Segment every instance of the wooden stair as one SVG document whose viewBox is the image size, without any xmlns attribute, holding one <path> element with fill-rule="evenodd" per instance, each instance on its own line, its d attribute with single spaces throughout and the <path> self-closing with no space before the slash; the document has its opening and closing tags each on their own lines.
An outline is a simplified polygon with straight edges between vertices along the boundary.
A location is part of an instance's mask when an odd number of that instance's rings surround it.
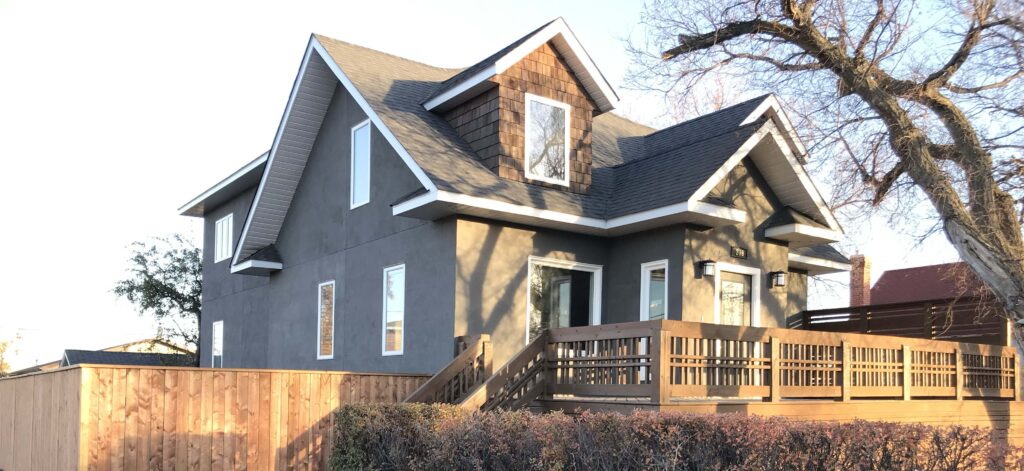
<svg viewBox="0 0 1024 471">
<path fill-rule="evenodd" d="M 546 349 L 550 335 L 545 332 L 522 350 L 496 372 L 492 374 L 489 336 L 483 335 L 465 341 L 465 348 L 447 365 L 408 397 L 403 402 L 443 403 L 456 404 L 464 408 L 485 411 L 500 409 L 517 409 L 529 406 L 543 394 L 546 374 Z"/>
</svg>

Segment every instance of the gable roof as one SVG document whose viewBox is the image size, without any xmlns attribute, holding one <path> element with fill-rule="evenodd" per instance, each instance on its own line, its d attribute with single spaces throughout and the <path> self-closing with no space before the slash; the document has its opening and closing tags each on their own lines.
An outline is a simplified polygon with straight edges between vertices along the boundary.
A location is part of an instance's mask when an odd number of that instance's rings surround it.
<svg viewBox="0 0 1024 471">
<path fill-rule="evenodd" d="M 551 42 L 556 50 L 565 58 L 567 63 L 596 104 L 599 111 L 604 112 L 614 109 L 618 102 L 618 96 L 564 20 L 559 17 L 524 36 L 483 60 L 444 80 L 437 89 L 424 100 L 423 105 L 426 110 L 443 110 L 448 109 L 492 86 L 487 80 L 506 70 L 545 43 Z"/>
<path fill-rule="evenodd" d="M 965 262 L 950 263 L 891 270 L 884 272 L 869 292 L 872 304 L 885 304 L 911 302 L 987 295 L 990 291 Z"/>
<path fill-rule="evenodd" d="M 186 216 L 202 217 L 208 209 L 217 207 L 244 190 L 258 184 L 262 175 L 269 155 L 269 151 L 262 154 L 188 202 L 178 209 L 179 214 Z"/>
<path fill-rule="evenodd" d="M 614 235 L 672 223 L 686 222 L 714 227 L 744 221 L 746 212 L 706 200 L 708 194 L 743 158 L 753 158 L 774 190 L 778 186 L 780 200 L 836 232 L 841 230 L 799 162 L 797 140 L 778 102 L 770 94 L 658 131 L 607 112 L 593 118 L 593 183 L 586 195 L 501 178 L 478 161 L 475 153 L 443 117 L 422 105 L 466 76 L 465 70 L 439 68 L 323 36 L 312 35 L 240 238 L 232 264 L 232 272 L 252 269 L 271 270 L 280 268 L 279 258 L 272 261 L 254 260 L 254 254 L 274 244 L 336 86 L 344 87 L 417 178 L 423 188 L 393 205 L 393 214 L 429 219 L 459 213 L 598 235 Z M 565 23 L 558 19 L 510 45 L 512 51 L 531 43 L 551 26 Z M 659 191 L 650 191 L 650 181 L 662 182 Z M 509 46 L 491 57 L 510 55 Z"/>
</svg>

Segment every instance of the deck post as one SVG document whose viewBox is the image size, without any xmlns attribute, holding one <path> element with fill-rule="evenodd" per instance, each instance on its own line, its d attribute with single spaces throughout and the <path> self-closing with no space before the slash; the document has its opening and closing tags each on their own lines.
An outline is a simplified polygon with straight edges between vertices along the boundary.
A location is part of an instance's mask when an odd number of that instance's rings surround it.
<svg viewBox="0 0 1024 471">
<path fill-rule="evenodd" d="M 770 402 L 778 402 L 781 398 L 781 380 L 780 375 L 782 369 L 779 364 L 781 344 L 776 337 L 772 336 L 769 339 L 770 361 Z"/>
<path fill-rule="evenodd" d="M 1020 382 L 1021 376 L 1021 370 L 1020 357 L 1018 351 L 1014 348 L 1013 360 L 1014 372 L 1013 383 L 1013 387 L 1014 393 L 1013 400 L 1017 401 L 1021 400 L 1021 386 Z"/>
<path fill-rule="evenodd" d="M 902 370 L 903 388 L 903 400 L 911 400 L 912 373 L 911 350 L 909 345 L 903 344 L 902 347 L 902 364 L 903 372 Z"/>
<path fill-rule="evenodd" d="M 665 332 L 660 325 L 651 332 L 651 345 L 650 352 L 651 374 L 651 401 L 653 404 L 660 405 L 667 399 L 666 394 L 666 377 L 668 373 L 668 367 L 664 361 L 665 356 L 663 353 L 666 347 L 665 342 Z"/>
<path fill-rule="evenodd" d="M 964 392 L 964 369 L 962 352 L 959 346 L 954 349 L 955 361 L 955 395 L 957 400 L 962 400 Z"/>
<path fill-rule="evenodd" d="M 849 401 L 851 396 L 851 382 L 852 364 L 851 353 L 852 349 L 847 341 L 843 340 L 841 343 L 842 364 L 842 384 L 841 388 L 842 394 L 842 401 Z"/>
<path fill-rule="evenodd" d="M 492 345 L 490 341 L 490 336 L 487 334 L 482 334 L 480 339 L 482 351 L 483 366 L 484 370 L 483 373 L 484 377 L 480 384 L 490 378 L 493 373 L 493 360 L 492 356 L 493 354 Z"/>
</svg>

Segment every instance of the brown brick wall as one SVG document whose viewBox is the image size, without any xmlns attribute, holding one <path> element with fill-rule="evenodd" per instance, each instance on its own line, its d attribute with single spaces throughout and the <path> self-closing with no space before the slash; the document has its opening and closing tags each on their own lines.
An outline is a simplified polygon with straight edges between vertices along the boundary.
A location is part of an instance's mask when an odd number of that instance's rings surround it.
<svg viewBox="0 0 1024 471">
<path fill-rule="evenodd" d="M 596 107 L 565 61 L 550 44 L 545 44 L 505 71 L 491 79 L 497 86 L 447 112 L 444 117 L 463 136 L 486 166 L 503 178 L 564 190 L 565 186 L 527 179 L 525 175 L 525 112 L 525 94 L 530 93 L 568 104 L 573 109 L 570 118 L 570 160 L 569 191 L 586 194 L 591 183 L 592 152 L 591 147 L 592 118 Z"/>
</svg>

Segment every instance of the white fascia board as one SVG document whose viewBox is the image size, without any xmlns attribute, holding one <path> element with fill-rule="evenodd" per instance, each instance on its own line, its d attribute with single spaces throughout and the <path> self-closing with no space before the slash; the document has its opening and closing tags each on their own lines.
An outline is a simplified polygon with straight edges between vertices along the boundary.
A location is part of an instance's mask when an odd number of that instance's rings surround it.
<svg viewBox="0 0 1024 471">
<path fill-rule="evenodd" d="M 251 269 L 274 270 L 280 270 L 283 268 L 283 264 L 279 262 L 256 260 L 248 260 L 238 264 L 232 264 L 230 271 L 232 273 L 238 273 L 242 271 Z"/>
<path fill-rule="evenodd" d="M 740 125 L 750 124 L 758 119 L 767 112 L 770 116 L 776 120 L 779 125 L 787 135 L 787 139 L 796 149 L 798 153 L 802 156 L 807 154 L 806 148 L 793 127 L 792 123 L 781 104 L 775 95 L 769 95 L 755 110 L 748 115 Z"/>
<path fill-rule="evenodd" d="M 433 98 L 424 103 L 425 110 L 433 110 L 483 82 L 498 73 L 496 68 L 492 65 L 455 86 L 444 93 Z"/>
<path fill-rule="evenodd" d="M 310 47 L 318 52 L 322 58 L 348 92 L 373 123 L 376 128 L 392 146 L 423 187 L 430 191 L 435 191 L 436 187 L 420 166 L 416 162 L 398 140 L 367 101 L 318 40 L 313 36 L 310 40 Z"/>
<path fill-rule="evenodd" d="M 423 194 L 394 206 L 392 211 L 394 216 L 399 216 L 415 209 L 434 203 L 444 203 L 471 207 L 585 228 L 592 232 L 605 232 L 660 218 L 689 213 L 698 214 L 727 221 L 732 224 L 740 223 L 746 221 L 746 211 L 702 202 L 685 202 L 606 220 L 537 208 L 489 199 L 444 191 L 438 191 Z"/>
<path fill-rule="evenodd" d="M 690 198 L 690 202 L 696 202 L 705 198 L 761 141 L 765 137 L 770 136 L 782 152 L 801 184 L 832 230 L 842 233 L 842 228 L 825 202 L 819 191 L 800 163 L 795 157 L 787 141 L 780 133 L 777 126 L 773 121 L 769 121 L 756 132 L 710 177 L 695 192 Z"/>
<path fill-rule="evenodd" d="M 777 238 L 793 234 L 802 235 L 831 242 L 836 242 L 841 239 L 842 233 L 832 230 L 799 223 L 792 223 L 783 225 L 772 227 L 765 230 L 765 237 Z"/>
<path fill-rule="evenodd" d="M 619 100 L 618 96 L 599 70 L 567 24 L 562 18 L 558 18 L 549 25 L 536 33 L 528 40 L 497 60 L 492 66 L 464 80 L 448 91 L 424 103 L 424 107 L 428 110 L 432 110 L 467 91 L 493 76 L 507 70 L 532 52 L 557 36 L 561 36 L 572 53 L 583 66 L 584 72 L 598 87 L 608 105 L 600 111 L 608 111 L 615 108 L 618 104 Z"/>
<path fill-rule="evenodd" d="M 179 215 L 187 216 L 187 212 L 207 199 L 214 194 L 220 191 L 257 167 L 266 162 L 270 151 L 263 153 L 258 157 L 219 182 L 185 204 L 178 208 Z"/>
<path fill-rule="evenodd" d="M 847 263 L 836 262 L 831 260 L 791 253 L 787 256 L 790 263 L 797 263 L 806 266 L 811 267 L 812 271 L 816 271 L 822 273 L 831 273 L 851 270 L 851 265 Z"/>
</svg>

